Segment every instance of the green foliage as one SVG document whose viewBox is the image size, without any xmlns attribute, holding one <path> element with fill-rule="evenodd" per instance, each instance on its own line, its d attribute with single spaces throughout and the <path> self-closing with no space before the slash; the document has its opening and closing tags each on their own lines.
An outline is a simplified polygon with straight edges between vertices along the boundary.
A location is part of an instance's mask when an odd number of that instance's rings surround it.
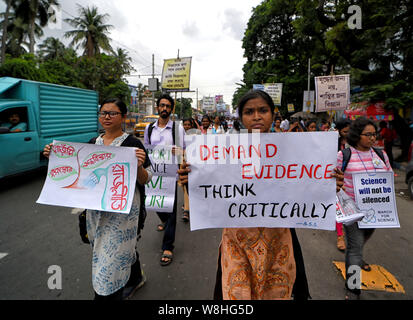
<svg viewBox="0 0 413 320">
<path fill-rule="evenodd" d="M 79 17 L 66 22 L 79 29 L 68 32 L 68 36 L 73 37 L 73 44 L 79 43 L 83 46 L 85 55 L 79 57 L 73 48 L 66 48 L 58 38 L 46 38 L 40 46 L 37 55 L 31 54 L 24 54 L 25 50 L 22 46 L 30 33 L 30 29 L 25 21 L 31 18 L 40 19 L 40 16 L 36 16 L 36 7 L 41 11 L 42 19 L 40 25 L 35 25 L 37 30 L 36 34 L 41 35 L 43 31 L 40 27 L 49 17 L 43 15 L 44 8 L 48 9 L 49 5 L 58 3 L 54 0 L 47 0 L 36 1 L 26 0 L 16 3 L 10 16 L 12 22 L 9 26 L 9 36 L 6 53 L 10 53 L 0 67 L 0 76 L 5 76 L 64 85 L 94 90 L 99 92 L 99 101 L 109 97 L 117 97 L 130 104 L 130 90 L 124 78 L 133 70 L 131 59 L 125 50 L 119 49 L 111 55 L 100 53 L 101 50 L 112 52 L 107 33 L 111 26 L 103 24 L 109 15 L 99 15 L 96 7 L 88 8 L 79 7 Z M 30 5 L 34 5 L 30 12 L 25 12 L 23 9 Z"/>
<path fill-rule="evenodd" d="M 82 7 L 78 5 L 78 17 L 64 20 L 74 28 L 76 28 L 65 33 L 65 37 L 72 38 L 71 46 L 83 47 L 85 55 L 90 58 L 100 53 L 101 50 L 108 52 L 112 52 L 112 48 L 110 44 L 110 40 L 108 36 L 109 30 L 114 26 L 105 24 L 106 20 L 109 18 L 109 14 L 99 14 L 96 6 L 88 7 Z"/>
<path fill-rule="evenodd" d="M 283 82 L 283 91 L 281 112 L 285 113 L 287 103 L 302 106 L 302 92 L 307 89 L 307 70 L 308 58 L 311 58 L 311 85 L 310 89 L 314 89 L 314 77 L 332 73 L 337 74 L 351 73 L 351 86 L 363 88 L 361 92 L 351 98 L 355 101 L 365 100 L 372 101 L 386 101 L 387 107 L 400 108 L 411 106 L 413 87 L 413 46 L 413 2 L 408 0 L 364 0 L 355 2 L 350 0 L 339 1 L 327 0 L 265 0 L 254 9 L 243 38 L 244 56 L 248 59 L 243 68 L 245 86 L 238 88 L 233 97 L 233 105 L 235 105 L 240 96 L 254 84 L 270 82 Z M 348 20 L 354 13 L 348 13 L 349 6 L 354 4 L 360 5 L 362 16 L 362 29 L 349 29 Z"/>
<path fill-rule="evenodd" d="M 46 72 L 38 67 L 38 62 L 36 57 L 32 54 L 25 54 L 18 58 L 10 58 L 5 61 L 0 67 L 0 78 L 5 76 L 18 78 L 39 81 L 45 82 L 49 82 L 50 78 Z"/>
<path fill-rule="evenodd" d="M 180 119 L 182 119 L 187 118 L 192 116 L 192 110 L 191 105 L 193 100 L 190 98 L 178 98 L 176 102 L 175 109 L 175 114 L 177 114 Z"/>
</svg>

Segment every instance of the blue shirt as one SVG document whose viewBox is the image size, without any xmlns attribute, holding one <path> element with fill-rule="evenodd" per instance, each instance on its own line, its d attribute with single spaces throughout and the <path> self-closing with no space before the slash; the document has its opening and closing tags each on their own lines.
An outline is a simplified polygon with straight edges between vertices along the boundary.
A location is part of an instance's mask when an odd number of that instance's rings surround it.
<svg viewBox="0 0 413 320">
<path fill-rule="evenodd" d="M 27 124 L 25 122 L 21 122 L 14 126 L 10 123 L 3 123 L 2 122 L 1 127 L 6 127 L 10 129 L 10 132 L 16 132 L 16 130 L 26 131 L 27 129 Z"/>
</svg>

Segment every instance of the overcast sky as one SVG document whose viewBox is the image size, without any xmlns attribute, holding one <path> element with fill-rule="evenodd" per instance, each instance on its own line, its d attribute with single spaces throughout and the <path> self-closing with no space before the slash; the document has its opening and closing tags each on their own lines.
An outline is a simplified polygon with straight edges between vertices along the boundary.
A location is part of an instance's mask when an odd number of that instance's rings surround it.
<svg viewBox="0 0 413 320">
<path fill-rule="evenodd" d="M 126 49 L 133 60 L 133 65 L 137 71 L 133 73 L 146 75 L 152 73 L 152 53 L 155 57 L 155 72 L 160 81 L 164 59 L 176 58 L 179 50 L 180 57 L 192 57 L 191 80 L 191 90 L 198 90 L 198 98 L 202 100 L 203 96 L 223 94 L 225 103 L 231 104 L 232 98 L 236 85 L 243 77 L 242 68 L 246 60 L 243 56 L 242 41 L 245 29 L 253 8 L 260 4 L 262 0 L 181 0 L 177 1 L 159 0 L 81 0 L 77 1 L 67 0 L 60 0 L 62 19 L 77 16 L 77 4 L 84 6 L 96 5 L 101 14 L 108 13 L 110 17 L 107 23 L 114 26 L 110 34 L 112 48 L 120 47 Z M 45 35 L 41 40 L 48 36 L 59 37 L 64 43 L 68 44 L 69 40 L 63 38 L 64 32 L 72 29 L 67 23 L 63 22 L 60 29 L 44 28 Z M 127 77 L 130 84 L 135 85 L 139 82 L 148 84 L 148 77 L 135 77 Z M 183 93 L 183 97 L 197 98 L 195 93 Z"/>
</svg>

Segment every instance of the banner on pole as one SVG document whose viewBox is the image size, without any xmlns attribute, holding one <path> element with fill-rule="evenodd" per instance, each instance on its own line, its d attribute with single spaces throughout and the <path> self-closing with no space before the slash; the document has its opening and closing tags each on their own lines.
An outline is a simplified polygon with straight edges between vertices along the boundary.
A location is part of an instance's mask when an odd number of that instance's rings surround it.
<svg viewBox="0 0 413 320">
<path fill-rule="evenodd" d="M 314 100 L 315 92 L 313 91 L 304 91 L 303 96 L 303 112 L 314 112 Z"/>
<path fill-rule="evenodd" d="M 166 59 L 164 61 L 161 84 L 162 88 L 169 92 L 188 91 L 190 90 L 190 77 L 191 63 L 192 57 L 183 57 L 185 58 Z"/>
<path fill-rule="evenodd" d="M 334 110 L 346 110 L 350 103 L 350 77 L 349 73 L 344 75 L 336 75 L 315 77 L 316 105 L 316 112 L 322 112 Z"/>
<path fill-rule="evenodd" d="M 281 106 L 282 90 L 283 84 L 281 83 L 267 83 L 265 84 L 253 84 L 253 89 L 255 90 L 259 90 L 264 91 L 269 94 L 273 101 L 276 106 Z"/>
<path fill-rule="evenodd" d="M 202 109 L 205 111 L 210 112 L 214 112 L 215 110 L 215 97 L 206 97 L 204 96 L 202 100 Z"/>
</svg>

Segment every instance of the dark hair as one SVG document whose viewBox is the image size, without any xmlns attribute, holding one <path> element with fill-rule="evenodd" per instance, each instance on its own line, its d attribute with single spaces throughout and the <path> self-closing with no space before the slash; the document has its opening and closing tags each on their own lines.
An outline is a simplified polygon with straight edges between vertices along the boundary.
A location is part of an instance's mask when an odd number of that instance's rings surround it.
<svg viewBox="0 0 413 320">
<path fill-rule="evenodd" d="M 201 118 L 201 123 L 205 118 L 210 122 L 212 122 L 209 116 L 207 115 L 203 115 L 202 120 Z"/>
<path fill-rule="evenodd" d="M 128 111 L 126 104 L 121 100 L 118 98 L 107 98 L 101 103 L 100 110 L 103 106 L 104 105 L 110 103 L 114 103 L 119 109 L 122 115 L 126 115 Z"/>
<path fill-rule="evenodd" d="M 372 125 L 375 129 L 377 133 L 377 127 L 375 123 L 371 120 L 364 117 L 359 117 L 351 123 L 350 127 L 349 132 L 346 139 L 348 144 L 353 147 L 356 147 L 358 142 L 360 141 L 360 134 L 363 132 L 364 128 L 368 125 Z"/>
<path fill-rule="evenodd" d="M 379 126 L 381 128 L 386 128 L 387 126 L 387 125 L 386 121 L 382 120 L 384 121 L 380 121 Z"/>
<path fill-rule="evenodd" d="M 172 97 L 168 94 L 163 94 L 157 99 L 156 106 L 159 107 L 160 102 L 162 99 L 166 99 L 171 103 L 171 107 L 173 110 L 174 106 L 174 101 Z"/>
<path fill-rule="evenodd" d="M 343 120 L 339 120 L 335 123 L 336 127 L 337 130 L 341 130 L 351 125 L 351 121 L 347 119 L 341 119 Z"/>
<path fill-rule="evenodd" d="M 313 119 L 312 120 L 308 120 L 305 124 L 306 129 L 313 123 L 315 123 L 317 126 L 317 121 Z"/>
<path fill-rule="evenodd" d="M 275 107 L 274 103 L 272 99 L 266 92 L 259 90 L 250 90 L 243 96 L 241 98 L 237 106 L 239 118 L 242 123 L 242 112 L 245 105 L 248 101 L 253 99 L 260 98 L 264 100 L 268 105 L 270 108 L 272 114 L 274 114 Z"/>
</svg>

